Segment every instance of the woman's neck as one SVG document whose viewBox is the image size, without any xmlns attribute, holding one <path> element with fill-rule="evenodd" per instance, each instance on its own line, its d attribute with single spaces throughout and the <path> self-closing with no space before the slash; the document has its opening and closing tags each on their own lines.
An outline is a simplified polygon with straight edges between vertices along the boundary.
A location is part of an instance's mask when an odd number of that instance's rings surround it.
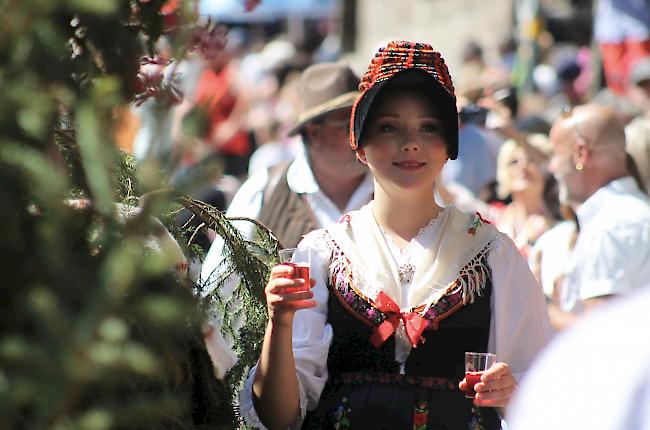
<svg viewBox="0 0 650 430">
<path fill-rule="evenodd" d="M 540 214 L 544 212 L 543 194 L 536 192 L 532 192 L 530 191 L 523 191 L 512 194 L 512 206 L 516 215 L 520 217 L 526 218 L 531 215 L 536 214 Z"/>
<path fill-rule="evenodd" d="M 397 243 L 401 250 L 407 244 L 434 218 L 438 216 L 442 208 L 435 203 L 433 188 L 419 192 L 399 192 L 395 191 L 388 193 L 375 182 L 375 194 L 373 204 L 373 213 L 379 224 Z"/>
</svg>

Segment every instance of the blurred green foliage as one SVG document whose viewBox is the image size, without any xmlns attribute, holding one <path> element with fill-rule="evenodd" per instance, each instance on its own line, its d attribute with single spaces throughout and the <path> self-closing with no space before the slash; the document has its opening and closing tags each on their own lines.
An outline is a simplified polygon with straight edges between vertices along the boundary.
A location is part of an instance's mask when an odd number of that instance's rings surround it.
<svg viewBox="0 0 650 430">
<path fill-rule="evenodd" d="M 141 194 L 169 185 L 163 171 L 143 182 L 133 159 L 118 152 L 112 137 L 115 110 L 131 102 L 138 90 L 136 77 L 141 56 L 152 56 L 154 43 L 166 29 L 160 12 L 164 0 L 0 0 L 0 203 L 0 429 L 78 429 L 233 428 L 238 424 L 230 402 L 232 388 L 215 379 L 202 339 L 203 315 L 189 279 L 176 273 L 166 250 L 153 252 L 146 242 L 159 234 L 151 220 L 155 217 L 166 221 L 178 205 L 168 197 L 152 198 L 150 204 L 141 204 Z M 193 20 L 194 2 L 181 2 L 173 35 L 179 54 L 185 42 L 182 28 Z M 141 210 L 127 220 L 119 213 L 117 203 L 142 206 Z M 83 199 L 90 204 L 72 205 L 69 199 Z"/>
</svg>

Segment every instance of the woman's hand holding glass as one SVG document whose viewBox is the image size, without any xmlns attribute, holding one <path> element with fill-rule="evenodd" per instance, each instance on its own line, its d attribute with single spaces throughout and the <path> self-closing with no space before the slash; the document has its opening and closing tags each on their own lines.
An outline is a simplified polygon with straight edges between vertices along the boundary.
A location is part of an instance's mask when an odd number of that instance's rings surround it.
<svg viewBox="0 0 650 430">
<path fill-rule="evenodd" d="M 498 362 L 482 373 L 480 381 L 474 387 L 476 394 L 473 401 L 475 405 L 482 407 L 506 407 L 517 386 L 516 381 L 508 364 L 502 362 Z M 464 378 L 459 384 L 459 388 L 464 391 L 467 389 L 467 382 Z"/>
<path fill-rule="evenodd" d="M 295 267 L 287 264 L 279 264 L 271 269 L 270 278 L 265 289 L 265 292 L 270 320 L 275 324 L 286 325 L 292 325 L 294 313 L 298 310 L 314 307 L 316 303 L 313 299 L 313 293 L 310 288 L 314 285 L 315 280 L 309 279 L 309 286 L 305 286 L 306 281 L 301 278 L 295 277 Z"/>
</svg>

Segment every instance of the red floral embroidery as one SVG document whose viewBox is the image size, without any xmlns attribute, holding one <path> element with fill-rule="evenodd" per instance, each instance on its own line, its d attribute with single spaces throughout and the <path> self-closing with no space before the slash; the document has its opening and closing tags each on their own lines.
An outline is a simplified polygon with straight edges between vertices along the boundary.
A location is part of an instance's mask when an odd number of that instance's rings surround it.
<svg viewBox="0 0 650 430">
<path fill-rule="evenodd" d="M 468 230 L 467 229 L 468 234 L 475 235 L 477 230 L 481 225 L 486 224 L 490 224 L 490 222 L 484 219 L 479 212 L 476 212 L 472 224 Z"/>
<path fill-rule="evenodd" d="M 425 401 L 420 401 L 414 409 L 413 420 L 413 430 L 426 430 L 427 425 L 428 421 L 428 413 L 429 415 L 428 403 Z"/>
<path fill-rule="evenodd" d="M 476 212 L 476 217 L 477 215 L 479 219 L 480 219 L 482 223 L 490 224 L 490 221 L 486 220 L 488 219 L 483 218 L 481 214 L 478 212 Z"/>
</svg>

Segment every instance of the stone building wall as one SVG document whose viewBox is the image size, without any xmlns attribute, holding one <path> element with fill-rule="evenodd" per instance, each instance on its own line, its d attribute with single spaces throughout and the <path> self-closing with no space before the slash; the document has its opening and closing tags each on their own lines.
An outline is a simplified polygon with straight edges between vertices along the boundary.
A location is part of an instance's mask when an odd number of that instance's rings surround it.
<svg viewBox="0 0 650 430">
<path fill-rule="evenodd" d="M 452 73 L 459 68 L 462 48 L 468 40 L 475 40 L 481 44 L 489 61 L 496 59 L 498 43 L 513 31 L 512 19 L 513 0 L 356 0 L 356 23 L 355 52 L 348 54 L 348 59 L 359 74 L 366 67 L 369 59 L 376 49 L 387 41 L 393 39 L 401 39 L 427 41 L 440 51 L 447 60 Z"/>
</svg>

